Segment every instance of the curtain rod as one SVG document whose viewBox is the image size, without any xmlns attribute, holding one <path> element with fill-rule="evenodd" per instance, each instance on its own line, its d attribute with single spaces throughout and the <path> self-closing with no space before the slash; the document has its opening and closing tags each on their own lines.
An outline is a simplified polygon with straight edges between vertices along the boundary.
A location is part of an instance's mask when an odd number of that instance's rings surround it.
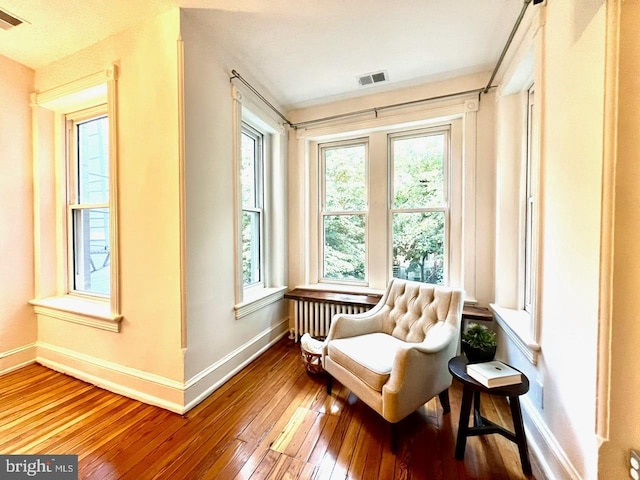
<svg viewBox="0 0 640 480">
<path fill-rule="evenodd" d="M 292 123 L 288 120 L 284 114 L 283 114 L 274 106 L 262 95 L 247 81 L 233 68 L 232 72 L 232 78 L 231 76 L 230 81 L 236 78 L 239 80 L 248 88 L 263 102 L 281 118 L 288 125 L 293 127 Z"/>
<path fill-rule="evenodd" d="M 487 84 L 482 93 L 484 94 L 488 93 L 489 89 L 492 88 L 492 83 L 499 69 L 510 46 L 521 23 L 525 14 L 527 8 L 532 0 L 524 0 L 524 3 L 519 15 L 505 44 L 497 63 Z M 539 3 L 542 1 L 540 0 L 536 1 L 533 3 Z"/>
<path fill-rule="evenodd" d="M 378 112 L 390 109 L 398 108 L 422 103 L 454 97 L 473 94 L 478 94 L 478 96 L 483 92 L 483 88 L 469 90 L 420 99 L 404 102 L 386 105 L 378 107 L 373 107 L 356 111 L 348 112 L 331 116 L 301 122 L 290 125 L 295 128 L 304 127 L 312 124 L 321 123 L 333 120 L 370 113 L 375 113 L 377 118 Z"/>
<path fill-rule="evenodd" d="M 300 122 L 295 124 L 291 122 L 247 81 L 234 69 L 230 80 L 237 78 L 282 119 L 291 127 L 295 129 L 313 124 L 369 113 L 373 113 L 377 116 L 378 112 L 390 109 L 398 108 L 422 103 L 465 95 L 478 94 L 478 99 L 484 89 L 480 88 L 463 91 L 398 103 L 369 108 L 306 121 Z"/>
</svg>

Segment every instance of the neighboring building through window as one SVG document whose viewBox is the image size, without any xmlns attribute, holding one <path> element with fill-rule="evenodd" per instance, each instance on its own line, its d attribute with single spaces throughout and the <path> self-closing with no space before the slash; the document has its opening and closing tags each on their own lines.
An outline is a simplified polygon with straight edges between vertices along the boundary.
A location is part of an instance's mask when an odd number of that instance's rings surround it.
<svg viewBox="0 0 640 480">
<path fill-rule="evenodd" d="M 91 109 L 66 115 L 68 139 L 67 147 L 69 178 L 68 192 L 69 286 L 69 292 L 105 296 L 110 295 L 110 252 L 109 153 L 109 122 L 105 106 L 95 109 Z"/>
</svg>

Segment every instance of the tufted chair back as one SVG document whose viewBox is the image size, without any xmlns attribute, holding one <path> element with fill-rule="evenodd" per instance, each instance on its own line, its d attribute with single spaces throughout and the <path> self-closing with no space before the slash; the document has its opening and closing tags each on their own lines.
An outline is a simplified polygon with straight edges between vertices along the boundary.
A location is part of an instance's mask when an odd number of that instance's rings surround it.
<svg viewBox="0 0 640 480">
<path fill-rule="evenodd" d="M 450 307 L 454 293 L 449 289 L 435 285 L 415 282 L 409 282 L 399 279 L 392 279 L 381 302 L 383 304 L 380 311 L 383 315 L 382 331 L 406 342 L 422 342 L 432 328 L 441 322 L 450 323 L 452 327 L 457 328 L 457 322 L 456 309 Z"/>
</svg>

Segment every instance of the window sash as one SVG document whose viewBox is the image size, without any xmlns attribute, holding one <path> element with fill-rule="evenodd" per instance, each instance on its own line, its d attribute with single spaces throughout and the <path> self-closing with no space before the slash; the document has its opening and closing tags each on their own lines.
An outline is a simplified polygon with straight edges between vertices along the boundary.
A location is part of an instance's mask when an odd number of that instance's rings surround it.
<svg viewBox="0 0 640 480">
<path fill-rule="evenodd" d="M 69 207 L 71 223 L 72 249 L 71 261 L 73 265 L 73 276 L 71 280 L 72 291 L 84 294 L 108 297 L 110 292 L 110 211 L 107 204 L 84 206 L 76 205 Z"/>
<path fill-rule="evenodd" d="M 448 205 L 449 191 L 450 151 L 450 130 L 439 128 L 405 132 L 399 132 L 388 135 L 389 187 L 389 204 L 391 209 L 410 210 L 413 208 L 444 208 Z M 396 154 L 395 143 L 407 140 L 432 137 L 438 137 L 443 136 L 442 165 L 442 179 L 441 202 L 416 206 L 398 207 L 395 202 L 396 196 Z"/>
<path fill-rule="evenodd" d="M 364 282 L 366 278 L 366 249 L 358 248 L 362 244 L 366 244 L 367 219 L 365 213 L 344 212 L 342 213 L 326 213 L 322 215 L 322 243 L 323 247 L 322 268 L 322 278 L 326 281 L 351 282 Z M 332 246 L 327 238 L 328 227 L 334 224 L 334 236 L 339 240 Z M 349 251 L 345 252 L 346 247 Z"/>
<path fill-rule="evenodd" d="M 111 171 L 109 145 L 110 140 L 109 123 L 103 126 L 102 137 L 98 139 L 102 144 L 99 149 L 106 158 L 102 158 L 98 181 L 100 185 L 93 185 L 100 190 L 97 196 L 103 202 L 89 203 L 79 203 L 86 197 L 90 197 L 92 192 L 88 190 L 90 181 L 84 181 L 79 177 L 86 173 L 86 179 L 97 176 L 89 170 L 88 161 L 83 167 L 85 148 L 79 138 L 81 131 L 88 123 L 104 119 L 108 122 L 107 105 L 101 105 L 66 115 L 67 127 L 67 148 L 66 153 L 68 173 L 67 204 L 67 263 L 68 267 L 67 286 L 68 293 L 108 299 L 111 295 L 111 246 L 110 175 Z"/>
<path fill-rule="evenodd" d="M 391 269 L 390 277 L 396 277 L 402 274 L 402 268 L 406 269 L 412 262 L 420 265 L 421 274 L 419 279 L 411 278 L 420 281 L 445 284 L 449 281 L 450 221 L 450 212 L 449 199 L 450 189 L 449 184 L 451 165 L 450 128 L 435 127 L 435 128 L 399 132 L 388 135 L 388 161 L 389 193 L 388 204 L 390 205 L 388 223 L 389 227 L 388 238 L 388 246 L 389 264 Z M 427 203 L 423 206 L 403 208 L 396 208 L 396 155 L 395 142 L 413 139 L 430 137 L 443 136 L 442 155 L 442 173 L 441 202 L 432 204 Z M 408 214 L 419 214 L 426 215 L 430 213 L 443 213 L 442 227 L 443 243 L 442 251 L 438 252 L 441 257 L 442 265 L 441 269 L 433 267 L 439 273 L 425 277 L 424 270 L 425 259 L 416 257 L 413 261 L 405 259 L 405 262 L 401 262 L 397 250 L 399 249 L 394 240 L 394 219 L 397 215 Z M 411 250 L 411 246 L 405 246 L 404 251 Z M 406 272 L 402 278 L 409 278 Z"/>
<path fill-rule="evenodd" d="M 263 220 L 263 211 L 260 209 L 243 209 L 242 252 L 243 276 L 243 284 L 244 288 L 264 284 L 263 276 L 262 257 L 261 252 L 263 248 L 262 244 Z M 245 220 L 249 218 L 248 222 Z"/>
<path fill-rule="evenodd" d="M 368 202 L 368 141 L 360 139 L 356 139 L 351 141 L 327 144 L 320 146 L 321 163 L 320 161 L 321 174 L 320 176 L 322 184 L 321 189 L 321 212 L 360 211 L 366 210 Z M 335 199 L 329 199 L 327 172 L 327 153 L 341 149 L 357 148 L 358 147 L 363 147 L 363 171 L 361 172 L 363 176 L 363 185 L 357 186 L 363 190 L 360 192 L 361 198 L 356 199 L 356 205 L 352 208 L 348 205 L 343 204 L 339 205 L 334 205 L 342 203 Z M 336 193 L 332 196 L 339 197 L 339 184 Z M 352 178 L 348 188 L 354 188 Z M 344 208 L 336 208 L 341 205 Z"/>
<path fill-rule="evenodd" d="M 525 159 L 525 228 L 523 252 L 524 259 L 523 298 L 523 306 L 524 310 L 530 313 L 532 312 L 533 296 L 534 270 L 533 259 L 534 226 L 535 202 L 533 191 L 534 145 L 535 132 L 534 115 L 534 90 L 532 86 L 528 91 L 527 106 L 527 149 Z"/>
<path fill-rule="evenodd" d="M 318 227 L 320 232 L 319 239 L 319 281 L 329 283 L 366 284 L 368 276 L 367 260 L 368 244 L 369 166 L 368 139 L 357 138 L 344 141 L 326 143 L 319 146 L 319 175 L 320 185 Z M 336 209 L 330 208 L 332 202 L 327 201 L 327 152 L 350 147 L 363 147 L 364 170 L 363 175 L 362 196 L 357 206 L 363 208 L 356 208 L 352 210 Z M 362 230 L 362 249 L 356 249 L 353 265 L 349 266 L 349 262 L 341 256 L 346 253 L 337 248 L 328 248 L 326 227 L 331 217 L 342 218 L 350 217 L 354 219 L 360 218 L 362 226 L 355 227 Z M 343 275 L 332 274 L 331 264 L 338 265 L 343 265 L 342 269 Z M 359 234 L 358 230 L 350 232 L 351 237 Z M 348 229 L 344 229 L 343 236 L 347 234 Z"/>
<path fill-rule="evenodd" d="M 264 272 L 264 230 L 265 226 L 264 211 L 264 134 L 247 123 L 242 121 L 241 128 L 241 135 L 250 138 L 253 142 L 250 155 L 251 159 L 250 174 L 246 176 L 245 164 L 247 152 L 242 149 L 245 144 L 241 141 L 241 153 L 240 180 L 242 193 L 241 228 L 241 252 L 242 280 L 243 288 L 263 287 L 265 283 Z M 245 224 L 245 219 L 250 217 L 254 219 Z M 250 183 L 248 189 L 246 183 Z"/>
<path fill-rule="evenodd" d="M 264 157 L 263 134 L 243 121 L 241 135 L 253 140 L 251 159 L 251 178 L 249 182 L 244 182 L 245 176 L 245 150 L 242 151 L 241 181 L 242 185 L 242 204 L 243 208 L 263 208 L 264 174 L 263 157 Z"/>
</svg>

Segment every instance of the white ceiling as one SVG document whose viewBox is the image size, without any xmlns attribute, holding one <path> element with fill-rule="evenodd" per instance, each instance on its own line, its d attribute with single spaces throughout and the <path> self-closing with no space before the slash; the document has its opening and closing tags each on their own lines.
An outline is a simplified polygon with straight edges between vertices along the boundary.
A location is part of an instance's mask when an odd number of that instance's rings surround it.
<svg viewBox="0 0 640 480">
<path fill-rule="evenodd" d="M 462 74 L 490 71 L 495 64 L 523 5 L 522 0 L 323 0 L 0 0 L 0 8 L 24 19 L 26 23 L 8 31 L 0 30 L 0 53 L 35 69 L 57 60 L 176 6 L 193 9 L 188 12 L 245 65 L 250 65 L 253 76 L 260 75 L 260 81 L 280 104 L 289 108 L 328 99 L 371 93 L 373 89 L 390 88 L 443 79 Z M 356 76 L 386 69 L 390 79 L 389 85 L 361 88 L 356 81 Z"/>
</svg>

